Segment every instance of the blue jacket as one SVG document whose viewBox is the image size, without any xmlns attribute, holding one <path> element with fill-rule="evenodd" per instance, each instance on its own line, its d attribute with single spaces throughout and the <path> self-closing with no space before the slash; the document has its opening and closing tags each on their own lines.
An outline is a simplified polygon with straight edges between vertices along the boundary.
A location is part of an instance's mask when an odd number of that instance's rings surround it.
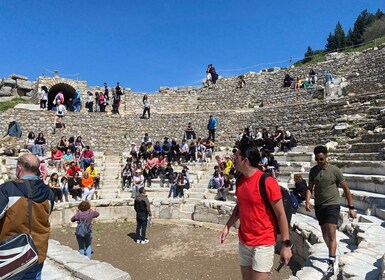
<svg viewBox="0 0 385 280">
<path fill-rule="evenodd" d="M 211 129 L 216 129 L 217 124 L 217 120 L 214 118 L 210 119 L 209 118 L 208 127 L 206 128 Z"/>
<path fill-rule="evenodd" d="M 11 127 L 9 127 L 7 134 L 8 135 L 14 137 L 21 138 L 22 133 L 19 123 L 15 122 L 14 123 Z"/>
</svg>

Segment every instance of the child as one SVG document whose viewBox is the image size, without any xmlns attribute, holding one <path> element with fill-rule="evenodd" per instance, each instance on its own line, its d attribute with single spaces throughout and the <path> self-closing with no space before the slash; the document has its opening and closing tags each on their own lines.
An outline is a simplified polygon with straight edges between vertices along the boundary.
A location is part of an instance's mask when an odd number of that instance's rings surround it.
<svg viewBox="0 0 385 280">
<path fill-rule="evenodd" d="M 60 185 L 60 189 L 61 189 L 63 195 L 64 195 L 66 203 L 67 202 L 69 202 L 68 196 L 69 192 L 68 185 L 68 180 L 64 175 L 61 179 Z M 63 199 L 61 199 L 61 202 L 63 202 Z"/>
</svg>

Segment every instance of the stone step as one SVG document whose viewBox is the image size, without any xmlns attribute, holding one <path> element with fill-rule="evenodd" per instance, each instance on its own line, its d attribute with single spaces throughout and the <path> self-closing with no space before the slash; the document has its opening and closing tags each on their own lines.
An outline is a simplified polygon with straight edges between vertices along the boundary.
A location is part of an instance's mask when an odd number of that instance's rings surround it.
<svg viewBox="0 0 385 280">
<path fill-rule="evenodd" d="M 351 190 L 353 201 L 355 208 L 363 212 L 370 211 L 372 216 L 373 215 L 378 216 L 376 215 L 382 211 L 380 210 L 379 209 L 377 214 L 377 209 L 382 208 L 380 209 L 385 208 L 385 195 L 381 194 L 374 193 L 362 191 Z M 343 195 L 343 190 L 339 188 L 340 195 L 341 197 L 340 202 L 341 200 L 341 205 L 347 205 L 347 203 L 346 199 Z"/>
<path fill-rule="evenodd" d="M 188 193 L 188 198 L 192 198 L 205 199 L 206 197 L 207 196 L 203 193 L 199 192 L 194 192 L 192 191 Z"/>
<path fill-rule="evenodd" d="M 351 160 L 355 161 L 359 160 L 370 161 L 377 161 L 381 158 L 379 158 L 379 153 L 343 153 L 341 154 L 337 153 L 333 153 L 333 157 L 334 157 L 338 160 Z"/>
<path fill-rule="evenodd" d="M 352 174 L 344 173 L 343 175 L 347 181 L 349 188 L 353 190 L 356 190 L 369 192 L 381 194 L 385 195 L 385 176 L 381 175 L 370 175 Z"/>
<path fill-rule="evenodd" d="M 343 173 L 354 174 L 375 175 L 385 175 L 385 162 L 381 161 L 343 161 L 338 160 L 331 162 L 333 164 L 340 168 L 340 169 Z"/>
</svg>

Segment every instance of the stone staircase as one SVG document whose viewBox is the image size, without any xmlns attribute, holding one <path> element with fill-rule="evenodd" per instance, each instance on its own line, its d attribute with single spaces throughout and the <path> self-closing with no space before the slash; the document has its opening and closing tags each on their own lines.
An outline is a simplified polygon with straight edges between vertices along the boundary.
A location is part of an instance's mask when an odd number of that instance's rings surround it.
<svg viewBox="0 0 385 280">
<path fill-rule="evenodd" d="M 108 199 L 115 198 L 120 196 L 121 183 L 121 179 L 122 159 L 120 154 L 106 153 L 105 158 L 105 165 L 103 171 L 101 175 L 101 186 L 99 191 L 99 195 L 101 199 Z"/>
</svg>

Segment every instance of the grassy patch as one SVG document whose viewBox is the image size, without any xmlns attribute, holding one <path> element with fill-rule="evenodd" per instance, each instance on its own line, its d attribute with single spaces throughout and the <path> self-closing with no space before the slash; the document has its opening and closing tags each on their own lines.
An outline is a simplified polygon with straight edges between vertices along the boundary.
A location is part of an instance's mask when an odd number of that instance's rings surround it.
<svg viewBox="0 0 385 280">
<path fill-rule="evenodd" d="M 385 37 L 381 37 L 383 38 L 376 39 L 376 42 L 372 42 L 355 48 L 349 48 L 343 51 L 346 52 L 360 52 L 370 48 L 373 48 L 382 44 L 385 43 Z"/>
<path fill-rule="evenodd" d="M 13 99 L 9 101 L 1 102 L 0 103 L 0 112 L 3 112 L 11 108 L 12 108 L 18 104 L 23 103 L 29 103 L 29 102 L 21 98 L 16 97 L 16 98 Z"/>
</svg>

